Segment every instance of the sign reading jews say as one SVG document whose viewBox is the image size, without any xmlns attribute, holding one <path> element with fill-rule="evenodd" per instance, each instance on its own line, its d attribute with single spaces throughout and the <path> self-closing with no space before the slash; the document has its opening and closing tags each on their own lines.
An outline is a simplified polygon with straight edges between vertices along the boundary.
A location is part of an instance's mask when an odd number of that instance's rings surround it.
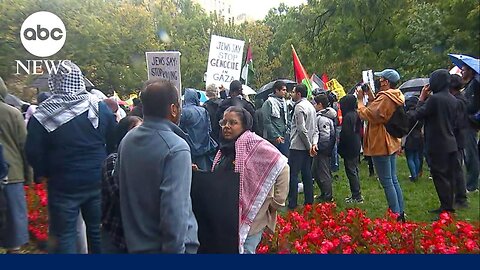
<svg viewBox="0 0 480 270">
<path fill-rule="evenodd" d="M 180 94 L 181 92 L 181 82 L 180 61 L 180 57 L 181 53 L 176 51 L 164 51 L 162 52 L 146 52 L 146 59 L 148 75 L 148 79 L 156 78 L 163 79 L 167 80 L 171 82 L 176 86 Z"/>
<path fill-rule="evenodd" d="M 212 35 L 211 40 L 210 48 L 207 71 L 207 76 L 206 81 L 207 85 L 214 83 L 218 86 L 222 85 L 227 88 L 233 80 L 239 80 L 240 78 L 244 44 L 244 41 L 232 39 L 220 36 Z"/>
</svg>

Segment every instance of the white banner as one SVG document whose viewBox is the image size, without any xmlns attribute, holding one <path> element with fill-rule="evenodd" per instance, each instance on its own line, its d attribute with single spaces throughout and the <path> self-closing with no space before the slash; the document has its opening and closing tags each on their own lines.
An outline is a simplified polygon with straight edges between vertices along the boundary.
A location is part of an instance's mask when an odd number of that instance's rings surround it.
<svg viewBox="0 0 480 270">
<path fill-rule="evenodd" d="M 244 41 L 232 39 L 224 37 L 212 35 L 211 40 L 209 56 L 207 68 L 206 85 L 215 83 L 218 87 L 222 85 L 228 89 L 232 80 L 239 80 L 240 78 L 243 53 Z"/>
<path fill-rule="evenodd" d="M 167 80 L 171 82 L 176 86 L 180 96 L 181 96 L 181 82 L 180 61 L 180 57 L 181 53 L 177 51 L 164 51 L 162 52 L 146 52 L 146 61 L 147 65 L 148 79 L 157 78 L 163 79 Z"/>
</svg>

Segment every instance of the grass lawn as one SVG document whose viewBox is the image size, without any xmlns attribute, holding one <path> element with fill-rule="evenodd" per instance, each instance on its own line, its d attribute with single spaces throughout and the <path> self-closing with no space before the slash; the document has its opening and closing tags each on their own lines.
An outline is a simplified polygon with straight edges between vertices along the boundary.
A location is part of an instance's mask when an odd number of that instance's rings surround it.
<svg viewBox="0 0 480 270">
<path fill-rule="evenodd" d="M 429 173 L 425 162 L 423 177 L 416 182 L 409 181 L 409 172 L 404 155 L 397 158 L 397 175 L 403 192 L 405 207 L 405 212 L 407 216 L 407 220 L 431 222 L 437 215 L 428 213 L 429 210 L 438 208 L 440 204 L 434 186 L 433 181 L 429 179 Z M 363 204 L 346 204 L 343 199 L 351 195 L 347 178 L 343 166 L 343 160 L 341 160 L 340 171 L 335 173 L 339 178 L 333 182 L 333 190 L 334 198 L 339 210 L 355 207 L 365 210 L 370 218 L 383 217 L 388 207 L 383 189 L 376 177 L 369 177 L 367 162 L 363 160 L 360 166 L 360 180 L 362 195 L 365 200 Z M 480 201 L 479 192 L 467 194 L 470 208 L 460 210 L 456 212 L 457 219 L 473 222 L 480 222 Z M 320 192 L 318 186 L 314 182 L 314 194 L 319 196 Z M 299 194 L 299 205 L 303 204 L 303 194 Z"/>
</svg>

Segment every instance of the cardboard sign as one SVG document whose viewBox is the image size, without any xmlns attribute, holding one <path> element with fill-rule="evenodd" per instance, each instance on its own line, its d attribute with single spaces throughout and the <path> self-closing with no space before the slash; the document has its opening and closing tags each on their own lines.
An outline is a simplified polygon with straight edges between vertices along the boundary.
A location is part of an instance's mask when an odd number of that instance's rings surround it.
<svg viewBox="0 0 480 270">
<path fill-rule="evenodd" d="M 180 96 L 181 96 L 181 82 L 180 61 L 180 57 L 181 53 L 176 51 L 164 51 L 162 52 L 146 52 L 146 61 L 147 65 L 148 79 L 157 78 L 163 79 L 167 80 L 171 82 L 176 86 Z"/>
<path fill-rule="evenodd" d="M 239 80 L 241 75 L 244 41 L 232 39 L 220 36 L 212 35 L 211 40 L 209 56 L 207 68 L 206 85 L 214 83 L 218 87 L 222 85 L 228 89 L 232 80 Z"/>
<path fill-rule="evenodd" d="M 326 85 L 330 91 L 331 89 L 331 91 L 336 94 L 338 100 L 339 100 L 346 95 L 346 94 L 343 87 L 336 79 L 332 79 L 326 83 Z"/>
</svg>

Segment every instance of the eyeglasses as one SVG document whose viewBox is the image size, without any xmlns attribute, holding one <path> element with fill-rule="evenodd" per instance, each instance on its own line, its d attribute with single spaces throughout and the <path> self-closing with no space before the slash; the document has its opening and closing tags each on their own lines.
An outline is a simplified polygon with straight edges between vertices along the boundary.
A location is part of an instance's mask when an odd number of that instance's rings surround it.
<svg viewBox="0 0 480 270">
<path fill-rule="evenodd" d="M 227 126 L 227 124 L 231 127 L 239 124 L 239 122 L 235 120 L 227 120 L 223 119 L 219 121 L 219 124 L 222 128 Z"/>
</svg>

